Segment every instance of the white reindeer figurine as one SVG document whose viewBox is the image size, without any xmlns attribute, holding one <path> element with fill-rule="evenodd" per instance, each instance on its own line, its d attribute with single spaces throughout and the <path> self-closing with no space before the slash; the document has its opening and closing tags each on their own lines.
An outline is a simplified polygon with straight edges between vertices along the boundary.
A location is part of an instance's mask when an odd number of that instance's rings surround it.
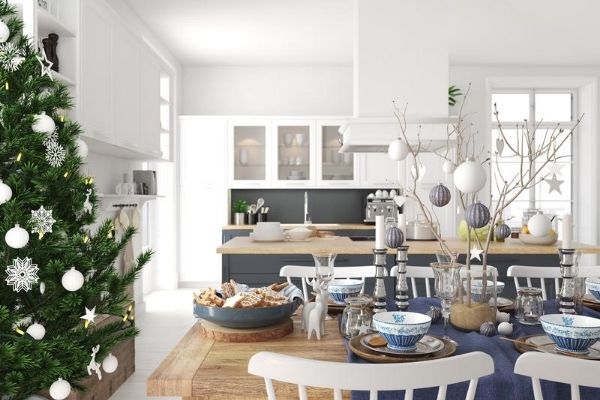
<svg viewBox="0 0 600 400">
<path fill-rule="evenodd" d="M 91 356 L 91 360 L 87 367 L 87 371 L 89 375 L 92 375 L 92 371 L 96 372 L 97 376 L 100 381 L 102 379 L 102 375 L 100 367 L 102 365 L 98 363 L 95 358 L 97 353 L 98 353 L 100 346 L 101 345 L 98 345 L 94 347 L 93 346 Z"/>
<path fill-rule="evenodd" d="M 322 332 L 323 320 L 323 304 L 321 298 L 322 297 L 321 293 L 317 292 L 316 294 L 316 298 L 314 303 L 309 303 L 310 305 L 314 304 L 307 313 L 304 325 L 307 326 L 307 338 L 311 340 L 313 331 L 315 332 L 318 340 L 320 340 Z M 303 316 L 304 318 L 304 311 Z"/>
<path fill-rule="evenodd" d="M 328 305 L 329 293 L 327 290 L 327 282 L 319 282 L 318 283 L 316 279 L 313 283 L 314 287 L 315 285 L 315 290 L 321 294 L 320 300 L 321 300 L 323 311 L 322 309 L 321 330 L 321 334 L 324 335 L 325 333 L 325 321 L 328 314 Z"/>
</svg>

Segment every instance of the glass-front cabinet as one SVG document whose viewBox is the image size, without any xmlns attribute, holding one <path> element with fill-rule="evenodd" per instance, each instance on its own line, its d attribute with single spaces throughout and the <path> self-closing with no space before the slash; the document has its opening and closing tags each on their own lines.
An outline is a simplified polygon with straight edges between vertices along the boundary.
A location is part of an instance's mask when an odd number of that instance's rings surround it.
<svg viewBox="0 0 600 400">
<path fill-rule="evenodd" d="M 296 120 L 278 120 L 273 123 L 273 133 L 276 139 L 276 152 L 275 159 L 277 160 L 274 173 L 275 180 L 277 185 L 288 186 L 310 186 L 314 185 L 315 181 L 316 166 L 314 161 L 315 149 L 315 126 L 314 121 Z"/>
<path fill-rule="evenodd" d="M 333 120 L 331 121 L 318 121 L 317 126 L 317 184 L 322 185 L 341 186 L 355 184 L 358 178 L 357 168 L 358 164 L 354 153 L 339 153 L 342 143 L 342 136 L 339 131 L 343 123 L 343 120 Z"/>
<path fill-rule="evenodd" d="M 260 121 L 246 120 L 230 122 L 228 127 L 229 155 L 229 178 L 233 186 L 237 187 L 258 186 L 270 180 L 270 172 L 269 168 L 270 160 L 269 153 L 271 148 L 270 143 L 270 125 L 268 121 Z"/>
</svg>

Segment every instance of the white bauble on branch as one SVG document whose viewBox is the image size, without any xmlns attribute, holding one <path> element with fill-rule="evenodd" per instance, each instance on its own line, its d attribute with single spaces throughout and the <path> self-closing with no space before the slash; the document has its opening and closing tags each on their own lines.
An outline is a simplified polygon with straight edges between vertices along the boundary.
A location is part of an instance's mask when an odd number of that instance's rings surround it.
<svg viewBox="0 0 600 400">
<path fill-rule="evenodd" d="M 62 400 L 66 399 L 69 395 L 71 391 L 71 385 L 66 381 L 60 378 L 50 386 L 49 391 L 50 396 L 55 400 Z"/>
<path fill-rule="evenodd" d="M 456 165 L 452 162 L 448 160 L 447 160 L 443 162 L 442 168 L 443 172 L 448 175 L 449 175 L 453 174 L 456 169 Z"/>
<path fill-rule="evenodd" d="M 112 353 L 108 353 L 110 354 L 103 359 L 102 364 L 102 369 L 107 373 L 112 373 L 116 371 L 118 367 L 118 360 Z"/>
<path fill-rule="evenodd" d="M 12 189 L 7 185 L 0 179 L 0 204 L 3 204 L 8 201 L 12 198 Z"/>
<path fill-rule="evenodd" d="M 87 158 L 89 151 L 87 144 L 80 138 L 78 138 L 76 142 L 78 156 L 83 160 Z"/>
<path fill-rule="evenodd" d="M 529 219 L 527 225 L 529 231 L 532 236 L 538 237 L 542 237 L 548 235 L 552 227 L 550 219 L 544 215 L 540 212 Z"/>
<path fill-rule="evenodd" d="M 10 31 L 7 25 L 2 21 L 0 21 L 0 43 L 3 43 L 7 41 L 10 35 Z"/>
<path fill-rule="evenodd" d="M 28 244 L 29 238 L 29 233 L 25 229 L 20 227 L 18 223 L 12 228 L 6 232 L 5 237 L 5 241 L 10 248 L 19 249 L 24 247 Z"/>
<path fill-rule="evenodd" d="M 36 340 L 40 340 L 44 338 L 45 334 L 45 327 L 42 325 L 36 322 L 28 327 L 26 331 L 26 333 Z"/>
<path fill-rule="evenodd" d="M 56 126 L 54 120 L 43 112 L 34 117 L 34 122 L 32 126 L 32 131 L 39 133 L 47 133 L 47 134 L 51 133 L 55 130 Z"/>
<path fill-rule="evenodd" d="M 404 160 L 407 156 L 409 152 L 409 148 L 408 144 L 404 141 L 400 139 L 396 139 L 389 145 L 388 150 L 388 154 L 391 159 L 396 161 L 400 161 Z"/>
<path fill-rule="evenodd" d="M 483 166 L 478 162 L 472 159 L 468 159 L 457 167 L 454 173 L 454 184 L 458 190 L 464 193 L 473 193 L 477 192 L 483 188 L 487 180 L 487 175 Z"/>
<path fill-rule="evenodd" d="M 83 286 L 84 282 L 84 277 L 82 273 L 77 270 L 73 267 L 69 271 L 65 272 L 61 280 L 62 286 L 67 290 L 72 292 L 79 290 Z"/>
</svg>

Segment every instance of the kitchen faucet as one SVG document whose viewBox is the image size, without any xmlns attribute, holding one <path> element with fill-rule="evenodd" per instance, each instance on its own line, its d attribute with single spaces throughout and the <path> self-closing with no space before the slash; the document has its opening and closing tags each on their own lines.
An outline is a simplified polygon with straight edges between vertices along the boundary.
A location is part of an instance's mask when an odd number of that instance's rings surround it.
<svg viewBox="0 0 600 400">
<path fill-rule="evenodd" d="M 310 224 L 312 223 L 309 212 L 308 211 L 308 192 L 304 192 L 304 224 Z"/>
</svg>

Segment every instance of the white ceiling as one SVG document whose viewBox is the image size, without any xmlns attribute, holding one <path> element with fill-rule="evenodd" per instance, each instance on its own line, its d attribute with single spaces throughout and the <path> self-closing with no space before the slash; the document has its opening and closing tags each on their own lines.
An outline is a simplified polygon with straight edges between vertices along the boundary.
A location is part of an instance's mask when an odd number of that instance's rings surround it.
<svg viewBox="0 0 600 400">
<path fill-rule="evenodd" d="M 183 65 L 350 65 L 352 58 L 352 0 L 126 0 Z M 448 0 L 450 63 L 456 65 L 497 64 L 522 65 L 600 65 L 600 52 L 596 48 L 600 38 L 600 0 Z"/>
</svg>

